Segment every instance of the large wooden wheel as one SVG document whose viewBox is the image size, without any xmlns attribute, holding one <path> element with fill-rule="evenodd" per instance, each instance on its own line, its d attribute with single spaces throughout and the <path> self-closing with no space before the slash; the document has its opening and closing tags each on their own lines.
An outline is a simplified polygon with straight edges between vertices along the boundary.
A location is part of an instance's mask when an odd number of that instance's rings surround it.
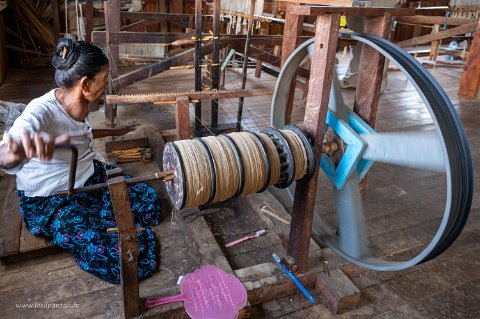
<svg viewBox="0 0 480 319">
<path fill-rule="evenodd" d="M 470 209 L 473 191 L 473 175 L 471 158 L 466 136 L 461 122 L 451 102 L 439 84 L 427 70 L 406 52 L 387 41 L 376 36 L 358 33 L 341 33 L 341 37 L 356 40 L 375 49 L 383 55 L 400 69 L 415 89 L 422 101 L 431 118 L 431 123 L 426 127 L 388 131 L 374 130 L 346 105 L 336 74 L 334 74 L 326 124 L 347 147 L 337 165 L 327 154 L 321 154 L 320 167 L 332 185 L 322 185 L 319 181 L 318 188 L 331 187 L 335 195 L 335 218 L 323 218 L 321 201 L 316 207 L 314 230 L 315 236 L 342 257 L 356 264 L 370 269 L 386 271 L 404 269 L 429 260 L 437 256 L 447 249 L 456 239 L 465 225 Z M 369 228 L 366 223 L 368 216 L 360 189 L 360 183 L 374 164 L 385 167 L 391 165 L 400 170 L 404 169 L 415 172 L 438 172 L 445 184 L 442 208 L 439 213 L 438 224 L 428 242 L 418 244 L 416 255 L 393 261 L 388 252 L 379 252 L 377 247 L 372 248 L 369 242 Z M 290 56 L 284 65 L 278 79 L 272 101 L 271 116 L 271 125 L 280 129 L 284 126 L 286 103 L 290 84 L 303 60 L 312 53 L 313 38 L 299 46 Z"/>
</svg>

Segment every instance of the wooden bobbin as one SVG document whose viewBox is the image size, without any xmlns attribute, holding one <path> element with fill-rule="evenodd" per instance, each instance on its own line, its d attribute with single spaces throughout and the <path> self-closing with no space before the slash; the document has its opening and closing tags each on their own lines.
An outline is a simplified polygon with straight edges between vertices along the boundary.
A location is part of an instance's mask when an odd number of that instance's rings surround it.
<svg viewBox="0 0 480 319">
<path fill-rule="evenodd" d="M 184 173 L 185 172 L 183 160 L 180 152 L 175 144 L 171 142 L 165 144 L 163 155 L 163 171 L 174 171 L 174 179 L 165 182 L 166 190 L 169 197 L 172 205 L 175 209 L 180 210 L 184 208 L 186 202 L 187 190 L 186 181 Z"/>
<path fill-rule="evenodd" d="M 295 167 L 294 158 L 291 148 L 284 136 L 280 131 L 274 128 L 270 127 L 261 130 L 261 133 L 263 133 L 270 137 L 274 143 L 277 149 L 280 158 L 281 166 L 281 172 L 280 177 L 278 183 L 274 185 L 279 188 L 285 188 L 289 186 L 293 181 L 295 171 Z"/>
<path fill-rule="evenodd" d="M 194 141 L 198 141 L 202 146 L 202 148 L 206 155 L 208 160 L 211 176 L 212 181 L 211 186 L 211 193 L 208 202 L 202 205 L 206 205 L 212 203 L 214 198 L 215 198 L 216 192 L 216 175 L 215 168 L 212 155 L 207 145 L 204 141 L 199 138 L 195 138 Z"/>
<path fill-rule="evenodd" d="M 269 176 L 270 164 L 268 160 L 268 155 L 259 138 L 251 132 L 249 131 L 244 131 L 241 133 L 248 133 L 252 138 L 257 146 L 259 150 L 262 154 L 263 158 L 265 172 L 265 176 Z M 241 161 L 243 167 L 245 168 L 242 157 L 242 154 L 238 145 L 235 141 L 229 134 L 239 134 L 237 133 L 230 133 L 226 135 L 230 139 L 237 149 L 240 156 L 240 163 Z M 256 192 L 260 192 L 265 190 L 268 185 L 269 179 L 269 178 L 263 182 L 262 187 Z M 244 172 L 244 181 L 245 183 L 247 176 L 246 178 L 245 170 Z"/>
<path fill-rule="evenodd" d="M 307 169 L 304 176 L 303 177 L 299 179 L 299 181 L 303 181 L 308 179 L 311 178 L 315 170 L 315 158 L 313 146 L 310 140 L 304 131 L 297 126 L 295 125 L 287 125 L 283 128 L 286 130 L 289 130 L 295 133 L 302 141 L 303 145 L 304 145 L 307 157 Z"/>
<path fill-rule="evenodd" d="M 266 174 L 265 175 L 265 180 L 264 184 L 260 190 L 256 193 L 260 193 L 264 191 L 269 185 L 270 178 L 271 174 L 270 167 L 270 159 L 267 151 L 266 148 L 260 138 L 254 132 L 248 131 L 243 131 L 250 133 L 252 137 L 255 141 L 257 145 L 263 156 L 264 161 L 265 165 L 264 166 Z"/>
<path fill-rule="evenodd" d="M 234 153 L 236 158 L 236 162 L 238 166 L 239 172 L 239 183 L 237 191 L 234 196 L 234 197 L 238 197 L 243 191 L 245 183 L 245 176 L 243 162 L 242 162 L 240 153 L 234 141 L 228 135 L 222 134 L 218 136 L 218 138 L 222 138 L 226 140 L 231 147 Z"/>
</svg>

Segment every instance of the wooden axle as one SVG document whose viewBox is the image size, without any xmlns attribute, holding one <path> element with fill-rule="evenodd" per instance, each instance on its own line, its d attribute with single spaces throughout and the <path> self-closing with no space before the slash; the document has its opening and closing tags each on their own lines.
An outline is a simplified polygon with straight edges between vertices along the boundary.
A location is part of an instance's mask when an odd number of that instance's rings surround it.
<svg viewBox="0 0 480 319">
<path fill-rule="evenodd" d="M 192 100 L 210 99 L 231 98 L 246 97 L 253 96 L 253 90 L 213 90 L 209 91 L 201 91 L 179 92 L 157 93 L 126 95 L 106 95 L 106 104 L 122 104 L 145 103 L 165 102 L 174 101 L 179 97 L 185 96 Z"/>
</svg>

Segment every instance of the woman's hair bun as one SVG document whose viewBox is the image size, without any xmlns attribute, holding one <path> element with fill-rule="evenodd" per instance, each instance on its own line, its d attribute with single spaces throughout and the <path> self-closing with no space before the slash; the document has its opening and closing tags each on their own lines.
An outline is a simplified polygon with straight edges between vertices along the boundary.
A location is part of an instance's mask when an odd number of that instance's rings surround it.
<svg viewBox="0 0 480 319">
<path fill-rule="evenodd" d="M 61 38 L 58 42 L 55 51 L 55 53 L 52 59 L 52 65 L 55 69 L 62 70 L 69 69 L 74 66 L 80 56 L 79 51 L 79 46 L 72 39 L 66 38 Z"/>
</svg>

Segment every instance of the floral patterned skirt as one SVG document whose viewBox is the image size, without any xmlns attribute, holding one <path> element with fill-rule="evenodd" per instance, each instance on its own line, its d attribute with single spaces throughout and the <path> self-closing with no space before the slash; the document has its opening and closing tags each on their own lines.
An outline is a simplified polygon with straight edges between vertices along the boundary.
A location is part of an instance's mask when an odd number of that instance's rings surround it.
<svg viewBox="0 0 480 319">
<path fill-rule="evenodd" d="M 112 205 L 108 188 L 94 192 L 77 194 L 70 196 L 29 197 L 25 196 L 23 191 L 18 191 L 20 211 L 25 224 L 32 234 L 46 237 L 54 244 L 71 252 L 79 266 L 83 269 L 111 283 L 120 283 L 119 241 L 117 232 L 108 233 L 106 229 L 116 227 Z M 135 224 L 146 229 L 137 232 L 137 237 L 139 254 L 138 267 L 138 277 L 142 279 L 152 275 L 157 269 L 156 244 L 154 233 L 149 226 L 158 225 L 161 211 L 161 201 L 155 190 L 145 183 L 140 183 L 135 185 L 128 186 L 128 191 L 132 214 L 134 215 Z M 84 186 L 106 182 L 106 170 L 113 168 L 113 167 L 94 160 L 95 172 L 88 180 Z"/>
</svg>

